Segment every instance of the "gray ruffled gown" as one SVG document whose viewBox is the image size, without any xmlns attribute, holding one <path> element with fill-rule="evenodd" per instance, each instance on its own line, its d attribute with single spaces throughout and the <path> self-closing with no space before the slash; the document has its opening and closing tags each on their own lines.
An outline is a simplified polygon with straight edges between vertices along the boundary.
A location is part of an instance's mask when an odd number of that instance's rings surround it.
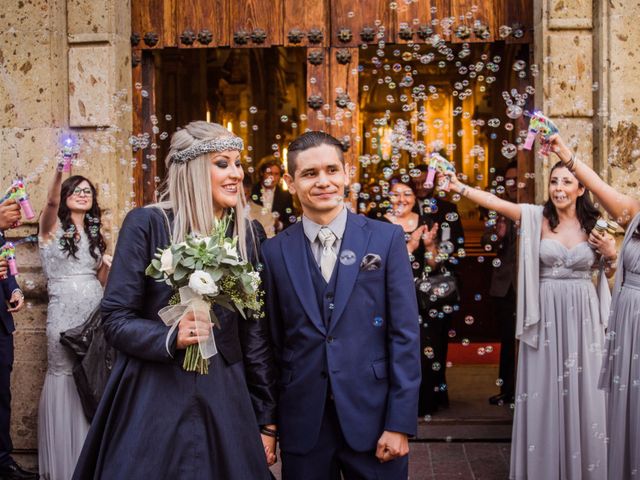
<svg viewBox="0 0 640 480">
<path fill-rule="evenodd" d="M 43 269 L 47 278 L 49 299 L 46 324 L 48 365 L 39 405 L 38 424 L 38 455 L 40 476 L 46 480 L 68 480 L 72 475 L 89 428 L 72 374 L 75 359 L 60 342 L 60 333 L 83 323 L 101 302 L 103 289 L 97 278 L 97 271 L 101 261 L 92 257 L 89 250 L 90 244 L 85 232 L 81 231 L 76 259 L 60 249 L 59 242 L 63 233 L 59 227 L 53 239 L 40 240 L 40 252 Z"/>
<path fill-rule="evenodd" d="M 608 476 L 609 480 L 622 480 L 640 478 L 640 235 L 635 234 L 640 223 L 639 213 L 630 224 L 619 256 L 620 260 L 614 288 L 612 308 L 608 331 L 606 337 L 606 354 L 603 364 L 600 386 L 609 392 L 608 399 L 608 430 L 610 438 L 608 448 L 609 461 Z"/>
</svg>

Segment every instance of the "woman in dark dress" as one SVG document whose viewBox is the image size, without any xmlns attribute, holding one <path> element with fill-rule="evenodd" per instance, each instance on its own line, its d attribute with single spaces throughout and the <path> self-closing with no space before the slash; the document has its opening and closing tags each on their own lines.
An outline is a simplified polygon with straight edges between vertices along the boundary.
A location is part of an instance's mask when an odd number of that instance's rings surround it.
<svg viewBox="0 0 640 480">
<path fill-rule="evenodd" d="M 107 339 L 119 352 L 104 395 L 94 419 L 73 477 L 78 480 L 94 479 L 202 479 L 237 480 L 270 478 L 267 464 L 275 461 L 275 438 L 259 433 L 265 428 L 275 430 L 275 380 L 273 359 L 263 319 L 244 319 L 238 314 L 217 306 L 213 307 L 220 324 L 214 333 L 218 353 L 210 359 L 209 373 L 204 375 L 182 369 L 185 349 L 207 333 L 197 329 L 192 314 L 185 314 L 167 344 L 168 328 L 158 316 L 158 311 L 167 305 L 173 293 L 170 287 L 145 276 L 145 270 L 157 249 L 182 241 L 189 232 L 208 234 L 212 229 L 214 219 L 233 209 L 235 221 L 227 234 L 237 236 L 242 257 L 255 264 L 264 230 L 244 217 L 243 172 L 240 162 L 241 140 L 219 125 L 200 121 L 191 123 L 173 135 L 167 160 L 168 176 L 162 203 L 131 211 L 123 222 L 102 306 L 104 331 Z"/>
<path fill-rule="evenodd" d="M 405 232 L 407 247 L 415 278 L 419 279 L 440 272 L 442 264 L 438 249 L 441 240 L 439 224 L 431 221 L 430 216 L 422 216 L 417 213 L 416 196 L 412 182 L 402 182 L 400 178 L 393 178 L 390 182 L 389 198 L 392 208 L 380 219 L 401 226 Z M 434 304 L 429 310 L 420 306 L 421 328 L 421 353 L 422 377 L 418 413 L 420 417 L 436 412 L 438 406 L 448 403 L 445 379 L 447 335 L 450 315 Z"/>
</svg>

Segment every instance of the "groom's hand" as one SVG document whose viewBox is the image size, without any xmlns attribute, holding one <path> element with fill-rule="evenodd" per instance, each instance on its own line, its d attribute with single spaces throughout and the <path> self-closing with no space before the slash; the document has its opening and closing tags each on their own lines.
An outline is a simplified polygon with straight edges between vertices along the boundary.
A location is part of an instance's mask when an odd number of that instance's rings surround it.
<svg viewBox="0 0 640 480">
<path fill-rule="evenodd" d="M 407 455 L 409 452 L 408 438 L 406 434 L 397 432 L 384 431 L 377 443 L 376 457 L 383 463 Z"/>
</svg>

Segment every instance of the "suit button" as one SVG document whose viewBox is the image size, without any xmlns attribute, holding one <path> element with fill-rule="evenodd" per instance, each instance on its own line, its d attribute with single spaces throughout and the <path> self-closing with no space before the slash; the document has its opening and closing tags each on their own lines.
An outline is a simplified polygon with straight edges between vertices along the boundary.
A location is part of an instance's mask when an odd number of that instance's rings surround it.
<svg viewBox="0 0 640 480">
<path fill-rule="evenodd" d="M 334 297 L 335 296 L 331 293 L 329 293 L 326 295 L 326 299 L 329 301 L 333 301 Z"/>
<path fill-rule="evenodd" d="M 334 339 L 334 337 L 330 336 L 329 335 L 326 339 L 326 342 L 329 343 L 333 343 Z"/>
<path fill-rule="evenodd" d="M 320 375 L 321 375 L 321 378 L 326 379 L 328 377 L 327 372 L 323 371 L 322 371 Z"/>
</svg>

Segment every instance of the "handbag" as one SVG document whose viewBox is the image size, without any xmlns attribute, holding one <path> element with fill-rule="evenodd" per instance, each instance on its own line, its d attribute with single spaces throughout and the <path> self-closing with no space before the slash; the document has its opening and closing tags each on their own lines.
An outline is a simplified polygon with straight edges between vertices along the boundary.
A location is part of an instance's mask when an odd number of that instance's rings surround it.
<svg viewBox="0 0 640 480">
<path fill-rule="evenodd" d="M 85 415 L 90 423 L 94 415 L 104 391 L 115 360 L 115 349 L 108 344 L 104 335 L 100 307 L 99 305 L 83 324 L 60 333 L 60 343 L 68 348 L 75 358 L 76 362 L 72 372 Z"/>
<path fill-rule="evenodd" d="M 440 272 L 430 274 L 423 272 L 422 276 L 415 279 L 417 297 L 419 307 L 421 311 L 426 311 L 446 305 L 452 305 L 458 303 L 460 299 L 459 291 L 455 275 L 450 271 L 441 266 Z"/>
</svg>

